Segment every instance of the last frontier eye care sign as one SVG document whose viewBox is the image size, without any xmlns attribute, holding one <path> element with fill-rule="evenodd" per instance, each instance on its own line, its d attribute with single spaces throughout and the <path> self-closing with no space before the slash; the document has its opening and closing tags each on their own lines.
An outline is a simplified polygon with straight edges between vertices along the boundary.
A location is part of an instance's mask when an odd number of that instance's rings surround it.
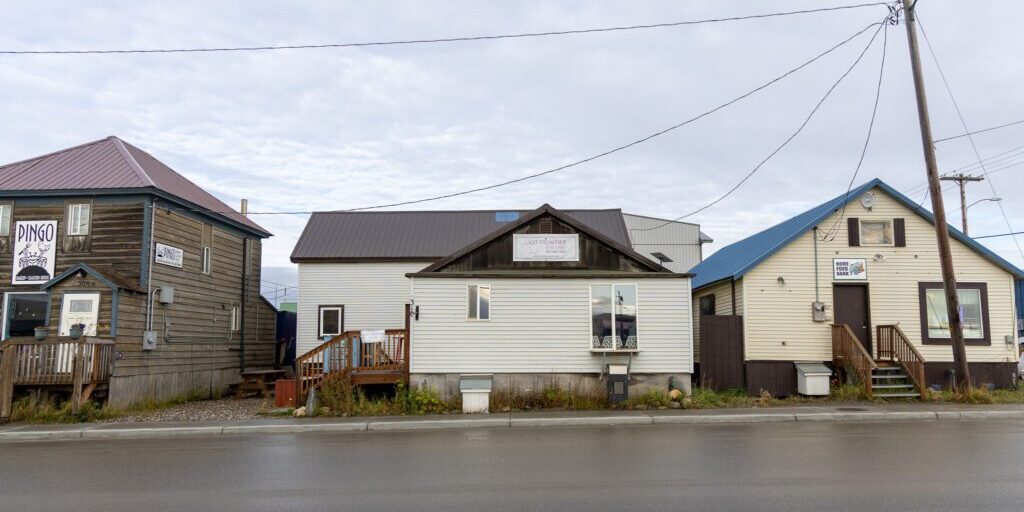
<svg viewBox="0 0 1024 512">
<path fill-rule="evenodd" d="M 52 279 L 54 270 L 57 230 L 57 220 L 48 221 L 18 221 L 15 228 L 14 239 L 12 282 L 15 285 L 41 284 Z"/>
</svg>

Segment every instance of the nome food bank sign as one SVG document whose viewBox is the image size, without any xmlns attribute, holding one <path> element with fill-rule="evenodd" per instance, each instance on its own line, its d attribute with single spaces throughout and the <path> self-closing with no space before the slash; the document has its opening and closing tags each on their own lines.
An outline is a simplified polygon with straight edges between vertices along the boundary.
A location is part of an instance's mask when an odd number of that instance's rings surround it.
<svg viewBox="0 0 1024 512">
<path fill-rule="evenodd" d="M 539 235 L 535 234 L 514 234 L 513 239 L 514 248 L 513 261 L 579 261 L 579 239 L 578 234 Z"/>
<path fill-rule="evenodd" d="M 57 221 L 53 220 L 46 221 L 17 221 L 15 228 L 14 250 L 12 278 L 12 284 L 17 285 L 40 284 L 52 279 L 54 271 L 57 229 Z"/>
</svg>

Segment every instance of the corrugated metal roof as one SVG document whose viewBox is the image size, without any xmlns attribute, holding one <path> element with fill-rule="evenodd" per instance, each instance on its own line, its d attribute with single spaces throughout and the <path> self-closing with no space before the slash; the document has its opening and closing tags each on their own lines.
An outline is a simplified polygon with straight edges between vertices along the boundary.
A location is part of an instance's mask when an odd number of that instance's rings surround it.
<svg viewBox="0 0 1024 512">
<path fill-rule="evenodd" d="M 694 289 L 726 279 L 737 279 L 770 256 L 804 233 L 811 229 L 840 209 L 845 201 L 857 201 L 868 189 L 878 188 L 934 225 L 934 218 L 930 212 L 876 177 L 868 182 L 826 202 L 759 233 L 720 249 L 691 270 L 695 275 L 693 282 Z M 1019 277 L 1024 277 L 1023 271 L 953 227 L 949 226 L 950 236 L 965 244 L 998 266 Z"/>
<path fill-rule="evenodd" d="M 0 166 L 0 193 L 16 191 L 74 191 L 140 189 L 153 188 L 196 206 L 198 210 L 213 216 L 225 218 L 265 236 L 270 236 L 269 232 L 144 151 L 112 136 L 103 139 L 18 162 Z"/>
<path fill-rule="evenodd" d="M 318 212 L 311 216 L 291 255 L 293 261 L 322 259 L 326 260 L 365 259 L 439 259 L 445 257 L 502 227 L 508 222 L 497 221 L 499 214 L 514 211 L 523 216 L 531 210 L 475 210 L 471 211 L 405 211 L 383 212 Z M 565 210 L 564 213 L 626 247 L 631 247 L 620 209 L 602 210 Z"/>
</svg>

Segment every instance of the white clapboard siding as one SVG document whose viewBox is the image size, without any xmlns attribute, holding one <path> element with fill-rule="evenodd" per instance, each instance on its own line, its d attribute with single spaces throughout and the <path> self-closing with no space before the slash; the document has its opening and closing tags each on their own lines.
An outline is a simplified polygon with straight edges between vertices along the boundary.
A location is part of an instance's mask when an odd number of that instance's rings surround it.
<svg viewBox="0 0 1024 512">
<path fill-rule="evenodd" d="M 905 218 L 907 247 L 849 247 L 846 220 L 840 221 L 835 239 L 818 242 L 818 263 L 821 300 L 832 308 L 832 258 L 866 258 L 873 339 L 878 324 L 898 324 L 929 362 L 947 362 L 953 360 L 949 345 L 922 345 L 918 283 L 942 281 L 934 226 L 876 188 L 876 204 L 870 211 L 862 207 L 856 197 L 848 206 L 844 216 L 865 219 Z M 813 233 L 808 232 L 757 266 L 744 277 L 746 354 L 748 360 L 831 360 L 830 322 L 815 323 L 811 319 L 811 303 L 814 299 Z M 1014 333 L 1015 320 L 1011 274 L 983 257 L 959 241 L 951 239 L 954 264 L 958 282 L 987 282 L 990 326 L 992 342 L 990 346 L 967 346 L 967 354 L 970 362 L 1005 362 L 1017 360 L 1016 348 L 1005 343 L 1004 336 Z M 832 226 L 838 213 L 818 225 L 823 230 Z M 884 261 L 874 261 L 875 254 L 883 255 Z M 786 284 L 779 284 L 778 277 L 783 277 Z"/>
<path fill-rule="evenodd" d="M 302 354 L 321 344 L 317 337 L 319 305 L 344 305 L 344 330 L 395 329 L 404 328 L 404 306 L 409 300 L 411 280 L 404 274 L 420 270 L 428 264 L 420 262 L 377 262 L 373 263 L 299 263 L 299 293 L 297 309 L 297 354 Z"/>
<path fill-rule="evenodd" d="M 420 311 L 419 320 L 412 321 L 411 372 L 416 373 L 581 373 L 600 372 L 603 358 L 590 352 L 591 332 L 589 285 L 594 284 L 637 284 L 638 296 L 638 339 L 640 352 L 633 359 L 632 371 L 643 373 L 692 373 L 692 357 L 690 280 L 648 278 L 631 280 L 545 279 L 494 279 L 414 278 L 414 300 Z M 468 284 L 486 284 L 492 287 L 490 321 L 467 320 L 467 288 Z M 608 362 L 625 362 L 625 357 L 609 357 Z"/>
</svg>

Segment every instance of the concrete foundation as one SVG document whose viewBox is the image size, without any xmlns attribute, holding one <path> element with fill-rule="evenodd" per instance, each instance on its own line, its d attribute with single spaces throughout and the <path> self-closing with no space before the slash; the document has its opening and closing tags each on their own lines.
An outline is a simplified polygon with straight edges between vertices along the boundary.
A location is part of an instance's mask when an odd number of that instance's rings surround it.
<svg viewBox="0 0 1024 512">
<path fill-rule="evenodd" d="M 580 395 L 604 396 L 607 392 L 605 381 L 596 373 L 587 374 L 569 373 L 495 373 L 493 377 L 492 394 L 525 395 L 542 392 L 546 389 L 556 387 Z M 654 389 L 668 392 L 670 383 L 691 393 L 691 375 L 687 373 L 670 374 L 666 373 L 630 374 L 630 397 L 638 396 Z M 442 399 L 446 401 L 460 397 L 459 384 L 461 374 L 456 373 L 436 374 L 414 374 L 410 374 L 410 386 L 420 388 L 430 388 L 439 391 Z"/>
<path fill-rule="evenodd" d="M 148 400 L 163 401 L 187 395 L 197 398 L 210 398 L 226 395 L 232 385 L 238 384 L 241 380 L 237 369 L 236 370 L 202 370 L 131 376 L 115 376 L 111 378 L 108 400 L 109 405 L 115 408 L 124 408 Z"/>
</svg>

